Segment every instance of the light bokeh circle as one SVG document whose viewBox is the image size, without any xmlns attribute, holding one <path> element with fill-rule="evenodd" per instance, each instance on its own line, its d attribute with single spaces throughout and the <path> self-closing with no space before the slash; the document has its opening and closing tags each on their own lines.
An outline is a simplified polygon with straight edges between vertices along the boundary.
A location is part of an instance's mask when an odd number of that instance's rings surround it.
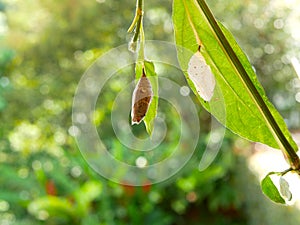
<svg viewBox="0 0 300 225">
<path fill-rule="evenodd" d="M 80 150 L 84 158 L 87 162 L 97 173 L 106 178 L 117 183 L 137 186 L 141 186 L 145 184 L 162 182 L 174 175 L 187 163 L 192 156 L 196 148 L 198 142 L 200 129 L 198 115 L 195 105 L 190 96 L 187 87 L 182 87 L 169 78 L 158 75 L 158 98 L 167 102 L 175 109 L 180 118 L 180 137 L 175 145 L 173 145 L 172 153 L 167 158 L 149 165 L 146 158 L 140 156 L 136 160 L 136 165 L 132 165 L 115 158 L 108 150 L 97 131 L 97 127 L 93 121 L 93 117 L 97 101 L 105 85 L 118 71 L 129 66 L 133 66 L 135 62 L 134 57 L 128 50 L 126 45 L 122 45 L 109 51 L 97 59 L 83 75 L 79 83 L 74 97 L 72 117 L 73 117 L 73 128 L 77 131 L 74 135 Z M 157 151 L 157 147 L 166 142 L 165 137 L 168 128 L 163 118 L 157 117 L 154 127 L 153 136 L 143 139 L 137 138 L 131 131 L 128 117 L 131 106 L 131 95 L 133 88 L 133 77 L 131 83 L 125 84 L 123 88 L 116 97 L 112 108 L 111 119 L 111 123 L 117 138 L 122 145 L 133 150 L 143 152 L 150 152 L 155 155 Z M 180 69 L 176 56 L 176 47 L 174 44 L 160 41 L 146 41 L 146 57 L 148 53 L 154 64 L 158 63 L 167 65 Z M 217 144 L 213 140 L 214 146 L 218 148 L 214 150 L 214 156 L 209 155 L 202 166 L 200 161 L 199 169 L 202 169 L 211 163 L 219 149 L 224 133 L 219 132 Z M 220 130 L 221 126 L 213 121 L 216 127 Z"/>
</svg>

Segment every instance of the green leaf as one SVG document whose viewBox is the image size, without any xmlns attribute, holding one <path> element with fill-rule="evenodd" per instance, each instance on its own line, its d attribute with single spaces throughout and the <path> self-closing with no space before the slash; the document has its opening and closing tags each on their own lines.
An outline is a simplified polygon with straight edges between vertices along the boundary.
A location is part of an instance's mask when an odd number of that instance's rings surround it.
<svg viewBox="0 0 300 225">
<path fill-rule="evenodd" d="M 151 84 L 153 93 L 153 97 L 147 112 L 143 121 L 145 125 L 147 133 L 151 136 L 153 131 L 154 125 L 154 120 L 157 114 L 158 102 L 158 79 L 153 62 L 148 61 L 144 61 L 145 73 Z M 142 75 L 142 63 L 138 62 L 135 69 L 136 71 L 136 80 L 140 79 Z"/>
<path fill-rule="evenodd" d="M 273 173 L 269 173 L 262 181 L 261 184 L 262 190 L 265 195 L 273 201 L 277 203 L 285 204 L 285 201 L 281 196 L 278 190 L 274 184 L 270 177 Z"/>
<path fill-rule="evenodd" d="M 193 0 L 189 1 L 185 0 L 174 0 L 173 7 L 173 19 L 177 48 L 177 52 L 180 65 L 185 75 L 190 86 L 204 107 L 210 112 L 223 124 L 233 132 L 249 140 L 263 143 L 278 149 L 284 149 L 288 148 L 287 151 L 294 153 L 297 149 L 297 145 L 293 140 L 285 124 L 283 119 L 274 107 L 268 100 L 262 87 L 259 83 L 248 59 L 236 42 L 231 33 L 223 26 L 219 23 L 217 23 L 203 0 Z M 191 57 L 198 49 L 201 44 L 200 51 L 206 62 L 210 67 L 216 79 L 216 86 L 213 97 L 209 102 L 205 102 L 197 93 L 193 83 L 189 80 L 187 70 L 189 61 Z"/>
</svg>

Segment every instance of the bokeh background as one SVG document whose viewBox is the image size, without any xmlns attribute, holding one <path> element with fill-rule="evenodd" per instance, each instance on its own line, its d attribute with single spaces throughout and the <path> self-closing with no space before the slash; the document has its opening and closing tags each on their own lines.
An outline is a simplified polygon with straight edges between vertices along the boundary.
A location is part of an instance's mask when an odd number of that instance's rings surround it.
<svg viewBox="0 0 300 225">
<path fill-rule="evenodd" d="M 134 15 L 135 7 L 135 0 L 114 1 L 110 0 L 89 0 L 85 1 L 73 0 L 1 0 L 0 5 L 0 105 L 0 225 L 45 224 L 49 225 L 66 224 L 111 225 L 139 224 L 176 225 L 190 224 L 243 225 L 265 224 L 288 225 L 300 224 L 299 203 L 295 202 L 292 206 L 280 206 L 269 201 L 262 193 L 259 186 L 259 179 L 271 169 L 278 170 L 287 168 L 280 153 L 259 144 L 251 144 L 228 131 L 217 158 L 209 168 L 201 172 L 197 168 L 205 146 L 208 140 L 210 117 L 199 105 L 198 111 L 202 126 L 198 146 L 193 157 L 180 173 L 164 183 L 153 185 L 147 183 L 142 187 L 135 187 L 113 183 L 96 174 L 83 159 L 75 142 L 71 119 L 73 97 L 78 83 L 85 70 L 101 55 L 111 49 L 129 41 L 131 36 L 126 31 Z M 210 0 L 209 4 L 216 17 L 232 31 L 238 42 L 249 57 L 268 96 L 282 115 L 295 137 L 299 139 L 300 117 L 299 113 L 300 93 L 300 0 L 274 0 L 232 1 Z M 145 29 L 146 39 L 173 41 L 171 13 L 172 0 L 160 1 L 146 0 Z M 122 87 L 122 82 L 115 80 L 109 84 L 100 104 L 98 104 L 95 113 L 95 123 L 99 128 L 99 132 L 115 156 L 124 159 L 130 156 L 122 154 L 124 146 L 118 142 L 114 134 L 109 119 L 114 97 Z M 178 119 L 172 110 L 164 110 L 170 124 L 175 123 Z M 138 135 L 145 135 L 143 124 L 133 131 Z M 183 76 L 175 79 L 185 82 Z M 171 130 L 169 136 L 178 135 Z M 170 153 L 165 145 L 165 155 Z M 196 98 L 191 94 L 196 104 Z"/>
</svg>

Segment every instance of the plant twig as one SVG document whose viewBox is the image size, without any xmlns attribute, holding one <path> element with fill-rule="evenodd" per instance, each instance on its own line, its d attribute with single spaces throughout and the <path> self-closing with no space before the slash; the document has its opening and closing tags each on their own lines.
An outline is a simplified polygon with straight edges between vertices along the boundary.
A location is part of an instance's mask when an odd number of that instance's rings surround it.
<svg viewBox="0 0 300 225">
<path fill-rule="evenodd" d="M 144 0 L 137 0 L 135 16 L 128 30 L 128 32 L 133 32 L 131 31 L 135 30 L 134 35 L 130 43 L 130 51 L 131 49 L 134 53 L 136 50 L 137 43 L 139 40 L 138 53 L 137 58 L 137 62 L 142 62 L 140 63 L 144 64 L 144 50 L 145 40 L 143 28 L 143 18 L 144 10 L 143 12 L 144 4 Z"/>
</svg>

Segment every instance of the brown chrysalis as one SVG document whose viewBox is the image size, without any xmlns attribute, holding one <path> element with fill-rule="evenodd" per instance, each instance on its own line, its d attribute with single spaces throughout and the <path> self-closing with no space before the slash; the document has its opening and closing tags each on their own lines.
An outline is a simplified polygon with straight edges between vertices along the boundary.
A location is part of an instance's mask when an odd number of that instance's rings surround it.
<svg viewBox="0 0 300 225">
<path fill-rule="evenodd" d="M 144 69 L 143 67 L 142 75 L 137 84 L 133 92 L 132 99 L 132 106 L 131 113 L 132 125 L 135 124 L 139 124 L 144 118 L 147 112 L 153 96 L 153 93 L 151 84 L 145 73 Z"/>
</svg>

